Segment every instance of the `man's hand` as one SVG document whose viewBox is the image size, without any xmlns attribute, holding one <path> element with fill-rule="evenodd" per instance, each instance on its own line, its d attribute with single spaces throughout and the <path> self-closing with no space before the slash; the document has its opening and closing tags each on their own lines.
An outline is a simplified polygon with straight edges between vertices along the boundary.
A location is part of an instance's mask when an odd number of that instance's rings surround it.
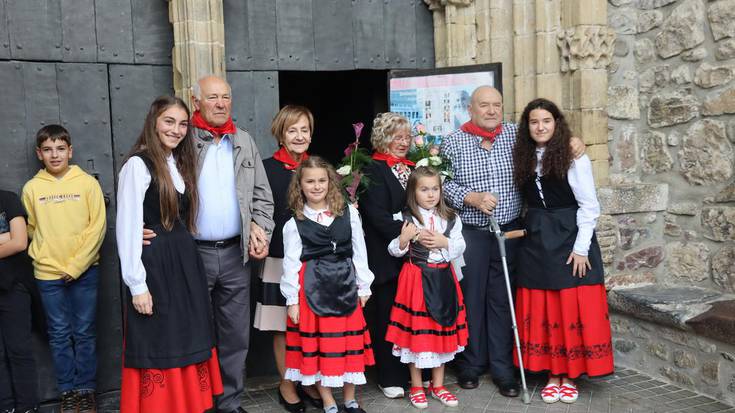
<svg viewBox="0 0 735 413">
<path fill-rule="evenodd" d="M 464 203 L 473 207 L 479 210 L 487 215 L 491 215 L 497 205 L 497 199 L 492 193 L 488 192 L 471 192 L 464 198 Z"/>
<path fill-rule="evenodd" d="M 570 137 L 570 148 L 572 152 L 573 158 L 577 159 L 584 155 L 586 149 L 586 145 L 584 143 L 581 138 L 575 137 Z"/>
<path fill-rule="evenodd" d="M 266 234 L 264 230 L 258 225 L 254 222 L 251 222 L 249 239 L 249 243 L 248 252 L 251 257 L 255 259 L 261 259 L 265 258 L 268 254 L 268 239 Z"/>
<path fill-rule="evenodd" d="M 151 294 L 147 290 L 146 292 L 132 297 L 132 301 L 134 309 L 139 313 L 145 315 L 153 315 L 153 302 Z"/>
<path fill-rule="evenodd" d="M 152 230 L 144 227 L 143 232 L 143 238 L 142 245 L 147 246 L 151 244 L 150 240 L 156 237 L 158 235 Z"/>
<path fill-rule="evenodd" d="M 441 233 L 436 231 L 426 230 L 422 230 L 419 242 L 425 247 L 431 250 L 435 249 L 448 248 L 448 238 Z"/>
<path fill-rule="evenodd" d="M 293 305 L 289 305 L 287 308 L 287 312 L 288 316 L 294 324 L 298 324 L 299 322 L 299 307 L 298 303 Z"/>
</svg>

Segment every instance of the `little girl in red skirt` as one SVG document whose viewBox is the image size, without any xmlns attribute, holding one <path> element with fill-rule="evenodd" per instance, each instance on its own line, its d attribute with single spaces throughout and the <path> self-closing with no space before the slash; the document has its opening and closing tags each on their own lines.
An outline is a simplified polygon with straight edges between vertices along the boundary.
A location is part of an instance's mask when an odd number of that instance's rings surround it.
<svg viewBox="0 0 735 413">
<path fill-rule="evenodd" d="M 468 333 L 463 298 L 453 261 L 460 260 L 466 246 L 462 234 L 462 225 L 458 216 L 444 203 L 442 185 L 439 173 L 430 167 L 418 167 L 410 176 L 407 186 L 407 211 L 403 213 L 404 224 L 400 236 L 392 240 L 387 249 L 393 256 L 406 257 L 399 276 L 397 291 L 385 340 L 394 344 L 393 354 L 409 366 L 411 381 L 409 396 L 412 405 L 420 409 L 428 408 L 428 404 L 422 383 L 421 368 L 432 368 L 431 395 L 446 406 L 458 406 L 458 399 L 443 386 L 444 364 L 454 359 L 454 355 L 464 350 L 468 340 Z"/>
<path fill-rule="evenodd" d="M 364 235 L 357 209 L 345 205 L 334 168 L 321 158 L 314 156 L 304 160 L 295 171 L 289 189 L 289 205 L 295 215 L 283 226 L 284 248 L 283 273 L 280 284 L 281 291 L 286 299 L 288 317 L 286 333 L 286 366 L 285 379 L 308 385 L 315 384 L 323 401 L 325 413 L 336 413 L 340 411 L 332 394 L 331 388 L 342 387 L 345 401 L 341 411 L 349 413 L 366 413 L 359 406 L 355 397 L 355 385 L 366 383 L 364 366 L 374 364 L 373 352 L 362 309 L 371 294 L 370 286 L 375 276 L 368 268 Z"/>
</svg>

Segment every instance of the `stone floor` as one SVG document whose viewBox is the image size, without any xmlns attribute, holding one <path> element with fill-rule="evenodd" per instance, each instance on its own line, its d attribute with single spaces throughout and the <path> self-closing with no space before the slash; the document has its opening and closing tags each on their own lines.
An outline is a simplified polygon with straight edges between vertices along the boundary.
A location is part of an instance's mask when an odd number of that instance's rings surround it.
<svg viewBox="0 0 735 413">
<path fill-rule="evenodd" d="M 579 381 L 580 397 L 576 403 L 569 405 L 559 402 L 548 406 L 540 399 L 539 390 L 545 383 L 542 376 L 533 376 L 528 378 L 532 399 L 530 405 L 524 405 L 519 398 L 510 399 L 499 395 L 487 376 L 481 378 L 480 386 L 473 390 L 464 390 L 458 387 L 453 376 L 447 376 L 447 387 L 457 395 L 460 400 L 459 408 L 443 408 L 438 401 L 429 398 L 429 408 L 423 411 L 429 413 L 500 413 L 504 412 L 521 413 L 561 412 L 572 413 L 670 413 L 735 412 L 735 408 L 713 399 L 652 378 L 634 370 L 619 367 L 614 375 L 603 379 L 588 379 Z M 277 401 L 276 378 L 264 379 L 248 379 L 249 387 L 242 405 L 249 413 L 280 413 L 285 412 Z M 358 388 L 358 400 L 367 413 L 390 413 L 417 412 L 406 399 L 390 400 L 385 398 L 375 385 L 367 384 Z M 100 395 L 98 399 L 100 413 L 118 413 L 119 391 Z M 42 406 L 41 413 L 58 413 L 58 403 L 50 403 Z M 318 413 L 322 410 L 310 408 L 306 413 Z"/>
<path fill-rule="evenodd" d="M 475 412 L 498 413 L 503 412 L 526 413 L 546 412 L 591 413 L 634 413 L 651 412 L 660 413 L 679 412 L 683 413 L 718 412 L 735 413 L 735 407 L 724 404 L 713 399 L 652 378 L 646 375 L 630 369 L 618 368 L 615 375 L 602 379 L 588 379 L 579 381 L 580 397 L 576 403 L 569 405 L 559 402 L 548 406 L 540 399 L 539 390 L 545 383 L 543 376 L 529 377 L 529 389 L 533 397 L 529 405 L 524 405 L 519 398 L 506 398 L 497 393 L 496 389 L 487 376 L 482 378 L 479 388 L 472 390 L 463 390 L 456 385 L 454 377 L 447 377 L 447 387 L 457 395 L 461 404 L 456 408 L 443 408 L 438 401 L 429 399 L 429 408 L 423 411 L 428 413 L 447 412 L 465 413 Z M 375 385 L 369 384 L 358 388 L 358 401 L 368 413 L 390 413 L 417 412 L 406 399 L 389 400 L 385 398 Z M 249 390 L 243 402 L 243 407 L 250 413 L 272 413 L 285 411 L 277 403 L 278 396 L 272 382 L 254 383 L 262 388 Z M 307 413 L 317 413 L 321 410 L 310 408 Z"/>
</svg>

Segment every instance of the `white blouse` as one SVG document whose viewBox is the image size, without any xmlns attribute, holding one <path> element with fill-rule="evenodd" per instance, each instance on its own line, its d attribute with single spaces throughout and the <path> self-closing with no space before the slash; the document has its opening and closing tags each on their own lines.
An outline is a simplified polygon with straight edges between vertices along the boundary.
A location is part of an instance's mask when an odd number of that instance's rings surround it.
<svg viewBox="0 0 735 413">
<path fill-rule="evenodd" d="M 299 275 L 302 265 L 301 259 L 302 249 L 301 238 L 297 228 L 295 218 L 291 218 L 285 225 L 283 229 L 284 248 L 283 271 L 280 283 L 281 294 L 286 298 L 286 305 L 298 304 L 300 287 L 299 280 Z M 356 272 L 356 278 L 358 289 L 358 295 L 362 297 L 371 295 L 370 287 L 375 277 L 368 266 L 365 238 L 359 213 L 353 206 L 348 205 L 349 209 L 353 255 L 352 259 Z M 334 221 L 334 217 L 323 214 L 327 209 L 315 210 L 305 204 L 303 212 L 306 218 L 328 227 Z"/>
<path fill-rule="evenodd" d="M 451 262 L 461 258 L 466 246 L 465 240 L 462 235 L 462 223 L 457 215 L 455 223 L 449 234 L 448 241 L 448 248 L 432 249 L 429 253 L 428 262 L 433 263 Z M 424 224 L 420 224 L 417 218 L 412 216 L 413 223 L 420 229 L 427 229 L 432 230 L 431 223 L 433 220 L 433 230 L 442 233 L 446 231 L 448 221 L 436 214 L 434 209 L 429 210 L 419 207 L 419 211 L 422 217 Z M 395 237 L 388 245 L 388 250 L 391 255 L 397 257 L 402 257 L 408 252 L 409 246 L 402 250 L 400 248 L 400 244 L 399 237 Z M 396 213 L 393 218 L 397 220 L 403 220 L 402 213 Z M 455 272 L 460 267 L 455 264 Z"/>
<path fill-rule="evenodd" d="M 574 253 L 584 256 L 587 256 L 598 217 L 600 216 L 600 204 L 597 200 L 591 161 L 586 154 L 574 160 L 567 174 L 567 180 L 572 190 L 579 207 L 576 217 L 576 223 L 578 231 L 573 248 Z M 541 177 L 542 159 L 546 148 L 543 147 L 536 150 L 537 161 L 536 166 L 536 173 Z M 540 196 L 543 202 L 543 193 L 539 182 L 537 180 L 537 185 Z"/>
<path fill-rule="evenodd" d="M 139 295 L 148 291 L 146 283 L 146 271 L 141 260 L 144 222 L 143 217 L 143 205 L 145 194 L 151 182 L 151 175 L 143 160 L 137 156 L 132 156 L 123 166 L 119 174 L 117 202 L 116 235 L 118 253 L 120 260 L 123 280 L 130 290 L 132 295 Z M 185 183 L 178 170 L 173 155 L 169 155 L 166 160 L 167 164 L 175 189 L 180 193 L 185 193 Z"/>
</svg>

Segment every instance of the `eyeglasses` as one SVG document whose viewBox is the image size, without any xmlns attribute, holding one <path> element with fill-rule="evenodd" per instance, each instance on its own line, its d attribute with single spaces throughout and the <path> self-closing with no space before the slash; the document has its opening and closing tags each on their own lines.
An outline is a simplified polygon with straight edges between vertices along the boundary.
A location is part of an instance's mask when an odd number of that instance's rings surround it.
<svg viewBox="0 0 735 413">
<path fill-rule="evenodd" d="M 411 136 L 407 135 L 403 135 L 405 136 L 394 136 L 392 139 L 393 142 L 401 143 L 410 143 L 411 141 Z"/>
</svg>

